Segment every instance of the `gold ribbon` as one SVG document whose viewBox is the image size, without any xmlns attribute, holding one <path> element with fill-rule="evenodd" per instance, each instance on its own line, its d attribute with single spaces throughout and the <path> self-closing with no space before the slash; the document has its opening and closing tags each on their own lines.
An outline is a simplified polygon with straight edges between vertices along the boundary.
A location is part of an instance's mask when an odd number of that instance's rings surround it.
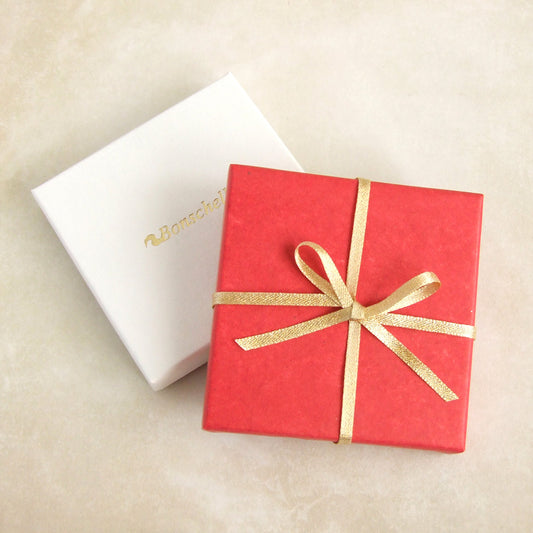
<svg viewBox="0 0 533 533">
<path fill-rule="evenodd" d="M 354 218 L 347 273 L 346 284 L 329 254 L 318 244 L 307 241 L 300 243 L 295 250 L 295 261 L 302 274 L 320 290 L 322 294 L 312 293 L 221 292 L 216 292 L 213 297 L 213 305 L 228 304 L 232 305 L 305 306 L 340 307 L 340 309 L 310 320 L 262 334 L 236 339 L 237 344 L 244 350 L 251 350 L 297 338 L 346 321 L 349 325 L 346 351 L 340 432 L 338 443 L 351 443 L 353 431 L 361 325 L 368 330 L 392 351 L 432 389 L 445 401 L 457 400 L 458 396 L 428 367 L 383 326 L 393 326 L 475 339 L 475 326 L 400 314 L 393 312 L 426 299 L 440 289 L 440 281 L 433 272 L 425 272 L 412 278 L 382 301 L 366 307 L 355 301 L 364 241 L 370 193 L 370 181 L 358 178 L 359 186 Z M 319 275 L 301 258 L 300 249 L 305 246 L 309 247 L 317 253 L 326 274 L 327 280 Z"/>
</svg>

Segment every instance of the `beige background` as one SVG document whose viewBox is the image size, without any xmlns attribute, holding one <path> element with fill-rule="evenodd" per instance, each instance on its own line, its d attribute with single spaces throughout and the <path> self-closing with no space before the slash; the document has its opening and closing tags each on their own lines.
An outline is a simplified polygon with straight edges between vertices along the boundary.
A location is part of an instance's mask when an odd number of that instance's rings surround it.
<svg viewBox="0 0 533 533">
<path fill-rule="evenodd" d="M 533 529 L 532 374 L 531 308 L 533 165 L 533 4 L 528 1 L 390 1 L 330 2 L 316 1 L 66 2 L 0 0 L 0 531 L 529 531 Z M 481 192 L 486 196 L 467 452 L 457 455 L 359 445 L 338 448 L 329 443 L 202 432 L 200 428 L 205 367 L 158 394 L 149 389 L 28 191 L 231 69 L 307 171 Z"/>
</svg>

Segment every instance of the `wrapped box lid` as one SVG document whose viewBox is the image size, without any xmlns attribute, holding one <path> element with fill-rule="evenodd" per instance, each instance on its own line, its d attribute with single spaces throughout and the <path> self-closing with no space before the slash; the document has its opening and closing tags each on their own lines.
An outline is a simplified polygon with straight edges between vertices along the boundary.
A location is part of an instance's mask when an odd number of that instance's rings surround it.
<svg viewBox="0 0 533 533">
<path fill-rule="evenodd" d="M 476 297 L 483 197 L 474 193 L 370 182 L 363 232 L 352 245 L 360 189 L 360 180 L 233 165 L 230 169 L 218 285 L 219 298 L 215 310 L 204 407 L 204 429 L 338 441 L 341 433 L 346 367 L 351 371 L 347 384 L 355 389 L 346 406 L 353 408 L 350 441 L 456 452 L 464 451 L 465 444 Z M 360 267 L 354 297 L 341 302 L 329 281 L 333 279 L 317 256 L 316 244 L 326 251 L 342 283 L 351 285 L 348 267 L 351 247 L 357 246 L 361 249 Z M 360 338 L 355 365 L 348 367 L 348 339 L 350 324 L 360 323 Z M 415 285 L 398 300 L 393 296 L 399 288 L 420 275 L 431 282 L 431 291 Z M 391 298 L 402 305 L 388 305 L 373 317 L 370 308 Z M 295 260 L 295 249 L 307 268 Z M 327 319 L 339 313 L 341 318 L 331 323 Z M 288 300 L 296 294 L 298 303 Z M 318 322 L 315 330 L 308 322 Z"/>
</svg>

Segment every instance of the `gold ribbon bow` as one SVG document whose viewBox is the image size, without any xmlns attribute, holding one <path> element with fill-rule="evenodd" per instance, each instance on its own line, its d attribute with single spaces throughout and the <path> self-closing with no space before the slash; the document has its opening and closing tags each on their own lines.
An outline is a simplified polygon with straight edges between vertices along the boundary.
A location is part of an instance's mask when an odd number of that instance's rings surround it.
<svg viewBox="0 0 533 533">
<path fill-rule="evenodd" d="M 382 301 L 366 307 L 355 301 L 364 241 L 370 192 L 370 181 L 359 178 L 359 188 L 355 211 L 346 282 L 342 278 L 330 255 L 318 244 L 306 241 L 299 244 L 295 251 L 296 264 L 305 277 L 323 293 L 216 292 L 213 297 L 213 305 L 225 304 L 242 305 L 341 307 L 340 309 L 310 320 L 262 334 L 236 339 L 237 344 L 246 351 L 282 342 L 318 331 L 348 320 L 349 326 L 346 353 L 339 443 L 351 443 L 353 431 L 361 325 L 368 330 L 392 351 L 431 388 L 445 401 L 451 401 L 459 398 L 438 376 L 387 330 L 385 325 L 471 338 L 475 338 L 474 326 L 399 314 L 393 312 L 428 298 L 440 288 L 440 281 L 434 273 L 426 272 L 415 276 Z M 301 259 L 300 249 L 306 245 L 317 253 L 325 271 L 327 280 L 318 274 Z"/>
</svg>

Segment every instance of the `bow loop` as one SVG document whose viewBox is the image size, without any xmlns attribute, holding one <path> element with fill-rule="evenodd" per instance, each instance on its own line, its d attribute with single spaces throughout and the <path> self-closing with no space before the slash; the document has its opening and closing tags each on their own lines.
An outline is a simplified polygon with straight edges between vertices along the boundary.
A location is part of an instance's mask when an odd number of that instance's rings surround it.
<svg viewBox="0 0 533 533">
<path fill-rule="evenodd" d="M 368 318 L 377 316 L 406 307 L 413 305 L 429 297 L 439 290 L 441 284 L 437 276 L 431 272 L 424 272 L 412 278 L 397 289 L 385 299 L 366 308 L 366 315 Z"/>
<path fill-rule="evenodd" d="M 323 247 L 317 244 L 309 241 L 304 241 L 297 246 L 295 250 L 295 260 L 298 267 L 304 276 L 320 290 L 334 301 L 339 306 L 345 308 L 350 307 L 354 301 L 347 288 L 335 264 L 330 256 Z M 310 267 L 302 258 L 300 254 L 300 248 L 305 246 L 311 248 L 319 257 L 328 279 L 326 280 Z"/>
</svg>

